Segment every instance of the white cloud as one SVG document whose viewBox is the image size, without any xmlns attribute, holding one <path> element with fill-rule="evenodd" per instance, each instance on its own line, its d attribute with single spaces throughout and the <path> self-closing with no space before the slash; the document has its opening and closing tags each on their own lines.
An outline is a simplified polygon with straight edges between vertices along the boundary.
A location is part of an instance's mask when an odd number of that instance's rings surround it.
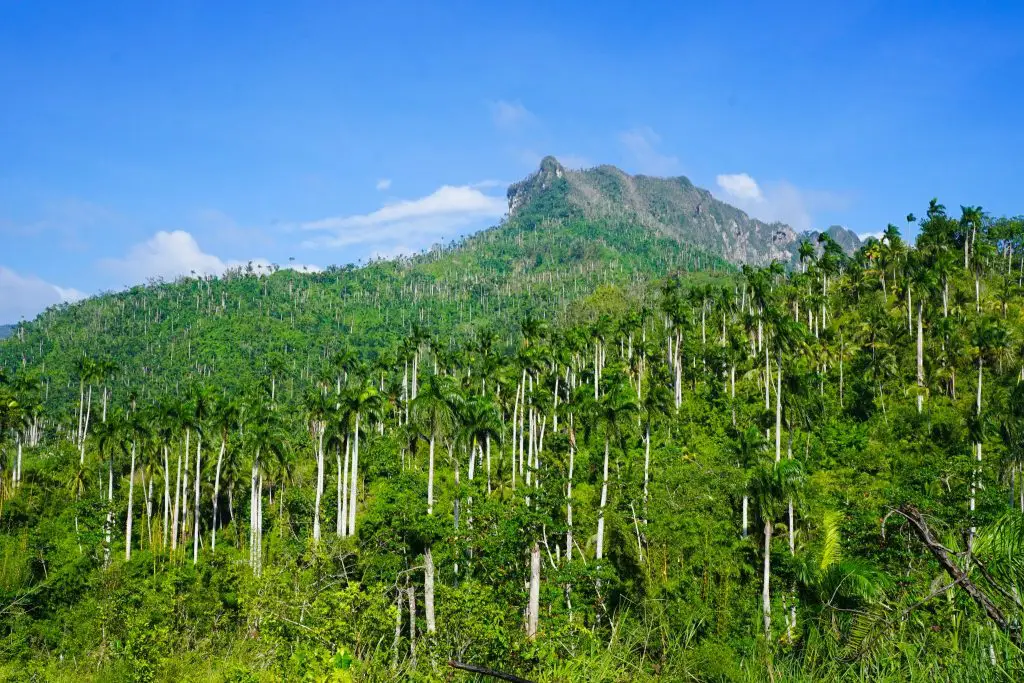
<svg viewBox="0 0 1024 683">
<path fill-rule="evenodd" d="M 33 275 L 21 275 L 5 266 L 0 266 L 0 323 L 13 323 L 22 318 L 33 318 L 47 307 L 61 303 L 79 301 L 87 296 L 82 292 L 73 288 L 66 288 L 55 285 Z"/>
<path fill-rule="evenodd" d="M 400 243 L 413 250 L 430 246 L 440 238 L 454 238 L 464 226 L 477 222 L 500 218 L 507 210 L 506 198 L 485 194 L 473 186 L 453 186 L 445 185 L 427 196 L 412 200 L 403 200 L 388 204 L 369 214 L 331 217 L 298 225 L 301 230 L 325 232 L 327 236 L 307 240 L 303 246 L 312 247 L 340 247 L 362 244 L 388 245 L 382 249 L 390 249 Z"/>
<path fill-rule="evenodd" d="M 658 176 L 664 176 L 678 173 L 680 165 L 677 157 L 659 152 L 657 148 L 661 142 L 661 138 L 652 128 L 644 126 L 636 128 L 620 133 L 619 140 L 624 147 L 633 164 L 640 173 Z"/>
<path fill-rule="evenodd" d="M 867 241 L 868 239 L 873 238 L 880 241 L 884 240 L 885 235 L 884 231 L 877 231 L 875 232 L 857 232 L 858 237 L 863 241 Z"/>
<path fill-rule="evenodd" d="M 740 173 L 738 174 L 728 174 L 718 175 L 716 179 L 718 186 L 729 195 L 735 198 L 758 201 L 762 200 L 763 198 L 760 188 L 754 179 L 746 173 Z"/>
<path fill-rule="evenodd" d="M 492 119 L 496 127 L 507 130 L 516 128 L 531 121 L 535 120 L 535 116 L 518 100 L 513 102 L 502 100 L 489 102 Z"/>
<path fill-rule="evenodd" d="M 378 191 L 384 191 L 388 190 L 391 186 L 392 180 L 388 178 L 383 178 L 378 180 L 375 186 Z"/>
<path fill-rule="evenodd" d="M 99 263 L 106 269 L 127 278 L 129 282 L 140 282 L 153 278 L 173 280 L 179 277 L 198 276 L 218 276 L 232 268 L 245 268 L 250 263 L 258 274 L 271 271 L 271 262 L 264 258 L 225 261 L 215 255 L 204 252 L 190 232 L 179 230 L 169 232 L 161 230 L 148 240 L 131 247 L 125 257 L 104 259 Z M 283 267 L 306 272 L 320 272 L 320 267 L 313 265 L 292 263 Z"/>
<path fill-rule="evenodd" d="M 720 199 L 741 209 L 753 217 L 766 222 L 783 222 L 800 232 L 812 229 L 814 225 L 813 214 L 818 211 L 844 210 L 849 204 L 848 198 L 834 192 L 802 189 L 785 180 L 775 181 L 761 185 L 747 173 L 717 175 L 716 180 L 720 192 L 715 193 Z"/>
</svg>

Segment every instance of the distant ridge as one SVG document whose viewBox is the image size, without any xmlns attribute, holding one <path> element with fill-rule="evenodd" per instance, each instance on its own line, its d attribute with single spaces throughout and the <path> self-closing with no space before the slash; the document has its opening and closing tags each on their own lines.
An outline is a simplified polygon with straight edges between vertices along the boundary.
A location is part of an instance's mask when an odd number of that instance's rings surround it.
<svg viewBox="0 0 1024 683">
<path fill-rule="evenodd" d="M 685 177 L 662 178 L 642 175 L 633 176 L 613 166 L 603 165 L 583 170 L 566 169 L 555 157 L 548 156 L 541 161 L 539 169 L 523 180 L 510 186 L 507 193 L 510 218 L 514 218 L 528 206 L 535 212 L 557 221 L 575 217 L 590 219 L 609 219 L 639 224 L 659 234 L 706 251 L 735 264 L 765 265 L 775 260 L 794 264 L 799 245 L 804 239 L 816 244 L 820 232 L 798 233 L 782 222 L 768 223 L 752 218 L 741 210 L 717 199 L 707 190 L 695 186 Z M 856 234 L 839 226 L 833 226 L 824 231 L 850 254 L 861 246 Z"/>
</svg>

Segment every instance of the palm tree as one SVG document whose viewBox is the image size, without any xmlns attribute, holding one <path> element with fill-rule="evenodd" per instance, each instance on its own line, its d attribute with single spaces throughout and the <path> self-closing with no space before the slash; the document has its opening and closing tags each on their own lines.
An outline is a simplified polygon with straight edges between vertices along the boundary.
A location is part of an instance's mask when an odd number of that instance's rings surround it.
<svg viewBox="0 0 1024 683">
<path fill-rule="evenodd" d="M 596 547 L 596 559 L 601 560 L 603 556 L 604 542 L 605 515 L 608 493 L 610 445 L 613 440 L 622 442 L 623 428 L 638 408 L 631 390 L 627 389 L 626 383 L 619 372 L 608 372 L 607 387 L 599 400 L 591 402 L 589 411 L 588 430 L 601 431 L 604 438 L 604 452 L 601 494 L 597 528 Z"/>
<path fill-rule="evenodd" d="M 104 551 L 104 567 L 110 567 L 110 552 L 113 521 L 113 482 L 114 460 L 116 454 L 125 452 L 126 441 L 128 437 L 128 426 L 124 417 L 119 414 L 115 414 L 112 420 L 101 422 L 96 428 L 97 445 L 102 460 L 105 455 L 108 470 L 107 487 L 107 511 L 104 529 L 105 540 Z"/>
<path fill-rule="evenodd" d="M 976 530 L 973 521 L 976 505 L 976 489 L 980 482 L 982 463 L 982 447 L 983 433 L 982 402 L 983 368 L 986 362 L 1001 357 L 1009 343 L 1007 330 L 996 319 L 986 316 L 979 320 L 973 331 L 972 344 L 978 372 L 975 417 L 976 425 L 973 431 L 976 460 L 976 468 L 971 487 L 970 508 L 972 519 L 971 535 L 972 543 Z"/>
<path fill-rule="evenodd" d="M 644 449 L 645 447 L 643 482 L 643 524 L 647 525 L 648 517 L 650 456 L 651 448 L 651 426 L 656 417 L 666 416 L 670 413 L 672 399 L 668 386 L 668 378 L 655 376 L 650 383 L 646 396 L 642 398 L 640 405 L 644 418 Z"/>
<path fill-rule="evenodd" d="M 350 476 L 348 534 L 355 535 L 356 508 L 358 484 L 359 440 L 363 417 L 381 419 L 383 407 L 383 400 L 377 389 L 369 382 L 353 387 L 344 399 L 348 411 L 354 415 L 353 432 L 352 463 Z"/>
<path fill-rule="evenodd" d="M 251 455 L 250 538 L 250 565 L 258 577 L 262 571 L 262 484 L 264 468 L 263 458 L 266 456 L 283 458 L 284 431 L 279 413 L 266 405 L 258 404 L 250 413 L 245 435 Z"/>
<path fill-rule="evenodd" d="M 134 410 L 127 418 L 126 431 L 130 446 L 129 492 L 125 526 L 125 561 L 131 561 L 134 492 L 134 485 L 137 457 L 140 444 L 145 442 L 150 435 L 147 415 Z"/>
<path fill-rule="evenodd" d="M 177 406 L 169 401 L 165 401 L 157 406 L 154 417 L 155 429 L 163 456 L 163 483 L 164 487 L 163 506 L 162 544 L 166 548 L 170 529 L 170 507 L 171 503 L 170 492 L 170 476 L 169 455 L 170 445 L 177 430 L 178 416 Z"/>
<path fill-rule="evenodd" d="M 219 433 L 221 441 L 215 471 L 214 490 L 212 500 L 211 541 L 211 552 L 215 552 L 218 521 L 218 509 L 220 490 L 220 484 L 222 469 L 231 431 L 239 427 L 242 419 L 242 407 L 236 402 L 225 398 L 216 403 L 213 409 L 213 421 L 216 429 Z"/>
<path fill-rule="evenodd" d="M 762 595 L 763 626 L 766 639 L 771 637 L 771 602 L 770 585 L 771 563 L 771 544 L 775 521 L 786 513 L 788 502 L 798 495 L 804 480 L 803 468 L 799 460 L 788 459 L 763 464 L 755 473 L 750 482 L 750 494 L 764 524 L 764 549 Z"/>
<path fill-rule="evenodd" d="M 324 483 L 324 471 L 325 465 L 324 444 L 328 421 L 337 404 L 336 400 L 327 396 L 320 390 L 315 390 L 306 397 L 306 407 L 310 429 L 316 445 L 316 463 L 317 469 L 313 528 L 313 542 L 319 542 L 321 535 L 320 514 Z"/>
<path fill-rule="evenodd" d="M 193 565 L 198 562 L 200 523 L 200 494 L 202 439 L 204 424 L 216 412 L 216 402 L 209 389 L 205 387 L 199 387 L 194 393 L 192 408 L 192 416 L 195 426 L 197 443 L 196 448 L 194 494 L 193 531 Z"/>
<path fill-rule="evenodd" d="M 758 427 L 752 425 L 744 430 L 736 430 L 731 443 L 731 450 L 738 466 L 747 474 L 763 453 L 766 446 L 763 435 Z M 749 507 L 749 490 L 744 490 L 742 501 L 741 521 L 742 537 L 746 537 L 748 533 Z"/>
<path fill-rule="evenodd" d="M 802 240 L 798 248 L 798 255 L 801 266 L 801 272 L 807 272 L 807 261 L 812 261 L 815 254 L 815 249 L 812 243 L 807 240 Z"/>
<path fill-rule="evenodd" d="M 452 431 L 456 425 L 456 415 L 453 407 L 460 399 L 458 392 L 449 378 L 435 375 L 430 378 L 423 392 L 414 399 L 411 406 L 411 419 L 416 426 L 421 437 L 429 440 L 429 454 L 427 500 L 427 515 L 433 515 L 433 499 L 435 460 L 435 444 L 437 439 Z M 425 546 L 425 606 L 428 632 L 436 632 L 434 604 L 434 568 L 431 544 Z"/>
<path fill-rule="evenodd" d="M 492 442 L 500 442 L 502 438 L 502 425 L 499 407 L 492 398 L 479 398 L 467 403 L 463 419 L 463 429 L 465 436 L 470 442 L 471 457 L 469 471 L 469 479 L 473 481 L 475 470 L 473 466 L 472 453 L 477 452 L 484 456 L 484 462 L 486 470 L 486 484 L 487 492 L 491 493 L 491 481 L 492 473 L 491 450 Z"/>
</svg>

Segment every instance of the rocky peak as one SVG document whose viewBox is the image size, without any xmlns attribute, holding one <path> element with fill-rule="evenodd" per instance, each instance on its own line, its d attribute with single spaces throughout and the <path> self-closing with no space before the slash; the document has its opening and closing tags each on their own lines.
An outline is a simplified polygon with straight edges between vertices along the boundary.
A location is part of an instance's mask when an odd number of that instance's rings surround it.
<svg viewBox="0 0 1024 683">
<path fill-rule="evenodd" d="M 565 169 L 555 157 L 549 155 L 543 158 L 538 169 L 525 179 L 510 186 L 507 192 L 508 206 L 508 213 L 511 217 L 521 207 L 541 193 L 552 188 L 560 181 L 565 178 Z"/>
</svg>

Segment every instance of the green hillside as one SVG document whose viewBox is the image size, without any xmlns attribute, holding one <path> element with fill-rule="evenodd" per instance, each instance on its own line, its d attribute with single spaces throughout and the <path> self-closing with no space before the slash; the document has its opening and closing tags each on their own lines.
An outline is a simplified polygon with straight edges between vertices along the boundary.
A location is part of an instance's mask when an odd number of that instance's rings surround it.
<svg viewBox="0 0 1024 683">
<path fill-rule="evenodd" d="M 536 174 L 509 189 L 510 216 L 502 225 L 410 259 L 305 274 L 282 270 L 265 277 L 244 273 L 139 287 L 48 310 L 0 347 L 0 676 L 10 680 L 385 681 L 486 680 L 452 662 L 540 681 L 1015 680 L 1024 675 L 1021 647 L 1024 517 L 1024 221 L 991 218 L 971 207 L 954 217 L 933 201 L 911 246 L 894 229 L 848 256 L 836 230 L 785 246 L 796 267 L 740 267 L 719 234 L 699 231 L 747 216 L 708 202 L 695 221 L 686 202 L 702 193 L 683 179 L 635 179 L 607 167 L 573 173 L 546 159 Z M 741 228 L 751 252 L 762 226 Z"/>
</svg>

